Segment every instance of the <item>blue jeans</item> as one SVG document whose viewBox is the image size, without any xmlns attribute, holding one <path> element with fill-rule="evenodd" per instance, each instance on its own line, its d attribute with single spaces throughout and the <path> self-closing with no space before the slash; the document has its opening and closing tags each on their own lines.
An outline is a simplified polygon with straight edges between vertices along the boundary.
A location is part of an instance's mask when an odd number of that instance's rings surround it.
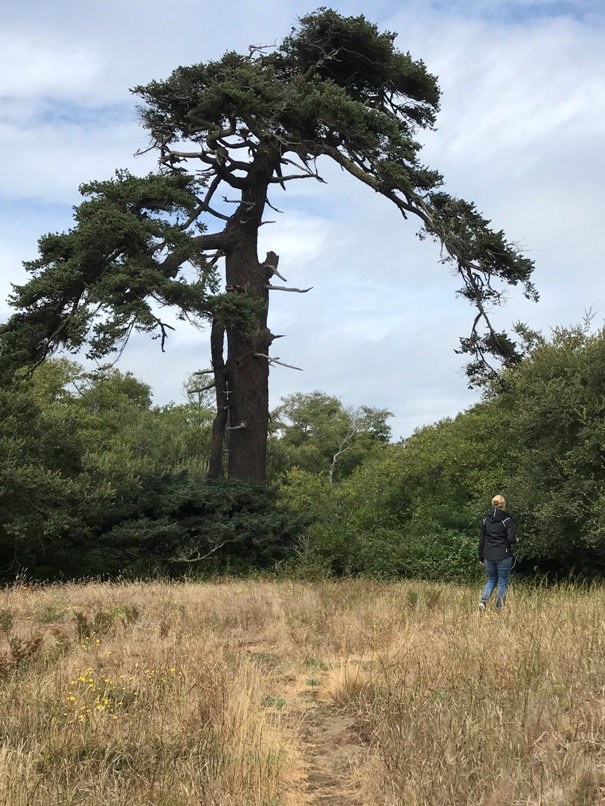
<svg viewBox="0 0 605 806">
<path fill-rule="evenodd" d="M 507 556 L 501 560 L 495 561 L 486 559 L 484 562 L 488 580 L 482 592 L 481 598 L 482 602 L 486 604 L 497 585 L 498 587 L 496 603 L 497 608 L 501 608 L 504 605 L 510 572 L 512 564 L 512 556 Z"/>
</svg>

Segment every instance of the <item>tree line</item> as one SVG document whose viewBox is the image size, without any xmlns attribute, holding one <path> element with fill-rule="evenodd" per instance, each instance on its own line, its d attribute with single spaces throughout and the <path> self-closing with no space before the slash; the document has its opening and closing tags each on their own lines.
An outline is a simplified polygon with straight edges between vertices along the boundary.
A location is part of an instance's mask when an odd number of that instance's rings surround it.
<svg viewBox="0 0 605 806">
<path fill-rule="evenodd" d="M 426 426 L 401 443 L 387 445 L 334 488 L 320 482 L 317 476 L 296 468 L 287 473 L 281 489 L 289 502 L 298 508 L 316 513 L 309 530 L 303 559 L 336 571 L 385 576 L 413 576 L 445 580 L 468 580 L 480 572 L 477 562 L 477 536 L 481 519 L 494 493 L 504 493 L 516 522 L 521 540 L 517 550 L 517 571 L 532 577 L 602 576 L 605 571 L 605 532 L 602 519 L 605 484 L 605 330 L 591 333 L 588 322 L 576 327 L 555 329 L 550 339 L 520 327 L 527 357 L 486 384 L 481 402 L 458 416 Z"/>
<path fill-rule="evenodd" d="M 0 576 L 7 581 L 20 574 L 45 579 L 124 575 L 246 573 L 257 570 L 305 575 L 360 574 L 383 578 L 410 577 L 458 581 L 472 580 L 478 572 L 476 549 L 478 527 L 492 494 L 503 491 L 517 522 L 521 540 L 517 553 L 518 572 L 529 574 L 600 576 L 605 570 L 605 536 L 601 520 L 605 497 L 605 331 L 592 332 L 585 326 L 556 329 L 550 338 L 524 331 L 527 358 L 486 384 L 482 401 L 459 415 L 419 429 L 407 439 L 393 443 L 388 422 L 391 412 L 370 407 L 346 408 L 337 398 L 321 392 L 290 395 L 272 412 L 268 451 L 268 483 L 208 479 L 214 410 L 193 377 L 189 379 L 187 403 L 153 406 L 149 386 L 115 368 L 90 372 L 64 358 L 47 361 L 31 375 L 18 376 L 0 391 Z"/>
<path fill-rule="evenodd" d="M 184 574 L 189 571 L 245 572 L 273 566 L 288 557 L 305 518 L 281 501 L 276 484 L 210 478 L 214 408 L 195 374 L 186 382 L 187 403 L 153 407 L 150 387 L 130 375 L 111 368 L 89 371 L 65 358 L 46 361 L 30 373 L 18 373 L 0 392 L 0 576 L 6 579 L 22 573 L 45 578 L 114 575 Z M 335 482 L 350 472 L 388 438 L 387 413 L 365 407 L 355 412 L 345 410 L 338 400 L 320 393 L 290 397 L 272 415 L 270 475 L 274 480 L 296 463 Z"/>
</svg>

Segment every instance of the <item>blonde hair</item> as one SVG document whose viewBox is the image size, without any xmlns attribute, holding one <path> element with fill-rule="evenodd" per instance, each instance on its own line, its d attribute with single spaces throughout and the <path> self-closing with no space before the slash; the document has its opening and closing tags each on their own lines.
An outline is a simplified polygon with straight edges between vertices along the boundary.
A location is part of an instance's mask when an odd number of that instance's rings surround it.
<svg viewBox="0 0 605 806">
<path fill-rule="evenodd" d="M 503 510 L 506 506 L 506 501 L 502 495 L 498 494 L 493 497 L 491 501 L 492 506 L 496 507 Z"/>
</svg>

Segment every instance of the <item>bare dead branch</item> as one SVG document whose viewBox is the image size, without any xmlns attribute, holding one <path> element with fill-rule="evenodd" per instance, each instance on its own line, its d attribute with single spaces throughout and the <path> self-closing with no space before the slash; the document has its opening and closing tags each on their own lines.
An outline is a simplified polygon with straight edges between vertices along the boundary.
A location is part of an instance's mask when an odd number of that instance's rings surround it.
<svg viewBox="0 0 605 806">
<path fill-rule="evenodd" d="M 353 439 L 359 431 L 359 423 L 353 421 L 350 425 L 346 435 L 342 439 L 335 454 L 333 455 L 329 471 L 329 481 L 331 485 L 334 480 L 334 475 L 337 463 L 341 456 L 351 447 L 351 443 Z"/>
<path fill-rule="evenodd" d="M 300 163 L 288 158 L 283 157 L 281 161 L 283 165 L 287 164 L 291 165 L 295 168 L 303 172 L 304 176 L 309 178 L 313 178 L 326 185 L 326 182 L 319 173 L 316 167 L 312 169 L 309 165 L 309 162 L 305 159 L 301 158 L 302 166 Z M 313 158 L 313 164 L 316 165 L 316 160 Z"/>
<path fill-rule="evenodd" d="M 201 158 L 208 153 L 202 148 L 200 151 L 192 152 L 169 150 L 168 149 L 160 161 L 163 163 L 180 160 Z"/>
<path fill-rule="evenodd" d="M 175 329 L 174 327 L 167 324 L 158 319 L 157 318 L 157 323 L 161 333 L 161 351 L 164 352 L 165 342 L 168 336 L 167 329 L 174 331 Z"/>
<path fill-rule="evenodd" d="M 305 288 L 307 289 L 291 288 L 283 286 L 276 286 L 268 284 L 264 287 L 270 290 L 277 290 L 296 293 L 306 293 L 314 287 Z"/>
<path fill-rule="evenodd" d="M 188 391 L 193 394 L 200 394 L 206 391 L 208 391 L 216 386 L 215 382 L 213 380 L 213 382 L 201 387 L 189 389 Z"/>
<path fill-rule="evenodd" d="M 266 205 L 276 212 L 283 215 L 283 211 L 280 210 L 271 203 L 267 197 L 265 200 Z"/>
<path fill-rule="evenodd" d="M 299 371 L 303 371 L 303 369 L 286 363 L 279 360 L 279 358 L 274 358 L 263 353 L 254 353 L 255 357 L 262 358 L 266 359 L 271 365 L 275 364 L 289 368 Z"/>
<path fill-rule="evenodd" d="M 206 559 L 217 551 L 218 551 L 226 545 L 228 544 L 237 542 L 236 538 L 230 540 L 226 540 L 222 542 L 203 555 L 199 555 L 191 558 L 180 555 L 170 558 L 171 561 L 178 562 L 182 562 L 189 563 L 198 562 Z"/>
<path fill-rule="evenodd" d="M 231 431 L 238 430 L 243 430 L 247 428 L 249 424 L 245 421 L 241 421 L 238 425 L 234 426 L 227 426 L 226 425 L 225 430 Z"/>
<path fill-rule="evenodd" d="M 285 182 L 292 180 L 299 179 L 314 178 L 321 182 L 325 183 L 322 177 L 312 172 L 306 172 L 299 174 L 294 174 L 282 176 L 282 175 L 272 178 L 269 181 L 270 184 L 279 184 L 283 186 Z"/>
<path fill-rule="evenodd" d="M 148 147 L 144 149 L 140 148 L 135 151 L 133 156 L 136 157 L 142 156 L 156 149 L 156 143 L 152 142 Z"/>
<path fill-rule="evenodd" d="M 275 49 L 277 45 L 275 41 L 272 45 L 256 45 L 250 44 L 248 48 L 248 58 L 250 59 L 258 54 L 263 55 L 264 51 L 271 50 Z"/>
</svg>

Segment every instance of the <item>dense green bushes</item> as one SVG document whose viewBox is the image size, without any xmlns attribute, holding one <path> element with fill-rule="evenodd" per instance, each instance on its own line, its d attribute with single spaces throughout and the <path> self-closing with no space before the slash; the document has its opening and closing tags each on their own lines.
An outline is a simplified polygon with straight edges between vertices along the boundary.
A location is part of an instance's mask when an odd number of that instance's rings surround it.
<svg viewBox="0 0 605 806">
<path fill-rule="evenodd" d="M 19 573 L 40 578 L 79 578 L 92 575 L 133 575 L 223 572 L 272 567 L 291 549 L 298 519 L 278 504 L 274 488 L 250 483 L 208 482 L 205 478 L 213 412 L 196 403 L 152 409 L 149 388 L 131 376 L 112 371 L 88 374 L 77 365 L 63 360 L 42 365 L 31 378 L 23 378 L 0 392 L 0 578 L 10 579 Z"/>
<path fill-rule="evenodd" d="M 183 470 L 178 472 L 150 473 L 141 477 L 139 489 L 110 510 L 99 536 L 105 551 L 111 559 L 113 573 L 149 574 L 158 573 L 173 575 L 219 572 L 244 573 L 248 571 L 273 567 L 291 552 L 299 519 L 277 503 L 275 489 L 258 483 L 241 481 L 207 480 L 197 474 Z"/>
<path fill-rule="evenodd" d="M 517 571 L 528 575 L 602 575 L 605 571 L 605 528 L 601 518 L 605 501 L 605 333 L 588 334 L 587 328 L 557 329 L 549 342 L 533 333 L 526 360 L 505 372 L 486 391 L 484 401 L 454 418 L 423 428 L 401 444 L 388 446 L 372 456 L 336 486 L 323 477 L 292 471 L 284 476 L 282 493 L 291 506 L 313 515 L 305 546 L 306 563 L 315 563 L 326 572 L 339 573 L 345 571 L 383 576 L 413 576 L 449 580 L 473 579 L 477 574 L 476 541 L 481 519 L 494 492 L 503 493 L 516 520 L 521 541 L 517 551 Z"/>
<path fill-rule="evenodd" d="M 349 411 L 336 399 L 318 392 L 292 396 L 275 412 L 269 450 L 272 485 L 205 481 L 213 411 L 195 398 L 181 406 L 152 407 L 149 388 L 132 377 L 112 370 L 90 374 L 68 361 L 51 362 L 0 392 L 0 575 L 7 580 L 19 572 L 45 578 L 114 574 L 241 572 L 277 567 L 298 574 L 364 574 L 386 579 L 399 576 L 458 581 L 475 579 L 481 571 L 476 558 L 477 530 L 493 493 L 504 493 L 520 533 L 517 573 L 602 575 L 605 571 L 605 529 L 600 518 L 605 504 L 605 334 L 581 328 L 558 329 L 548 341 L 532 333 L 524 362 L 503 373 L 485 392 L 484 401 L 456 417 L 424 427 L 399 444 L 388 444 L 387 412 L 366 407 Z"/>
<path fill-rule="evenodd" d="M 530 357 L 513 372 L 504 376 L 505 385 L 502 391 L 494 392 L 494 400 L 500 407 L 509 456 L 506 481 L 510 501 L 514 504 L 525 540 L 521 556 L 526 566 L 536 565 L 543 572 L 592 574 L 605 572 L 605 525 L 603 518 L 605 499 L 605 331 L 588 335 L 586 328 L 556 329 L 550 342 L 542 341 L 533 350 Z"/>
</svg>

